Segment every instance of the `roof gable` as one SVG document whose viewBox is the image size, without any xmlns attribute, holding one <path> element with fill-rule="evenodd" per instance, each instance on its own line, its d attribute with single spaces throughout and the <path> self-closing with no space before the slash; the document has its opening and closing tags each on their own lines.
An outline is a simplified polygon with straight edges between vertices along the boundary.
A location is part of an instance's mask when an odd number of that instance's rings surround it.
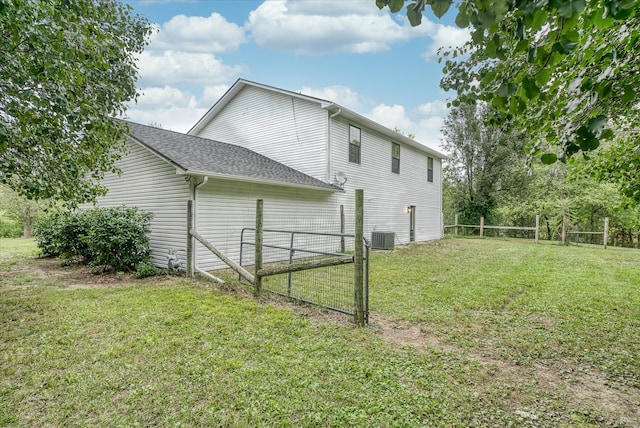
<svg viewBox="0 0 640 428">
<path fill-rule="evenodd" d="M 197 134 L 233 99 L 247 86 L 251 86 L 278 93 L 318 104 L 319 107 L 324 109 L 333 114 L 343 117 L 360 125 L 378 132 L 394 141 L 400 142 L 440 159 L 446 159 L 445 155 L 418 142 L 408 137 L 394 131 L 362 115 L 331 101 L 290 91 L 283 89 L 250 81 L 243 79 L 238 79 L 228 90 L 187 133 L 191 135 Z"/>
<path fill-rule="evenodd" d="M 130 138 L 149 149 L 174 166 L 188 175 L 204 175 L 243 181 L 276 184 L 287 186 L 313 188 L 332 191 L 343 191 L 338 187 L 319 180 L 246 148 L 217 141 L 143 125 L 127 121 Z"/>
</svg>

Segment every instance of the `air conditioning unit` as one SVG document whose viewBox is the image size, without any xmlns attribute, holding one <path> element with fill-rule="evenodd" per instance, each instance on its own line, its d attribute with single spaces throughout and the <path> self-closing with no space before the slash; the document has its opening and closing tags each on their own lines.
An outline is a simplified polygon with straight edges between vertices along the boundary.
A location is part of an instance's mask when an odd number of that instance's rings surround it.
<svg viewBox="0 0 640 428">
<path fill-rule="evenodd" d="M 388 250 L 394 248 L 395 240 L 395 232 L 372 232 L 371 244 L 373 249 L 379 249 Z"/>
</svg>

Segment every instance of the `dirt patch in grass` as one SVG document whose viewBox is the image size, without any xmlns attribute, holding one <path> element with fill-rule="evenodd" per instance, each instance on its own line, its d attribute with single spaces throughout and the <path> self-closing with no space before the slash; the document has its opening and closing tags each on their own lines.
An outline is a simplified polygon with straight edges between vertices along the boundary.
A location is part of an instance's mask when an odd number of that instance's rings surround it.
<svg viewBox="0 0 640 428">
<path fill-rule="evenodd" d="M 529 366 L 519 365 L 499 358 L 495 350 L 485 348 L 480 352 L 473 352 L 445 342 L 443 338 L 430 333 L 427 327 L 416 323 L 394 321 L 383 317 L 377 317 L 373 327 L 378 328 L 384 340 L 391 344 L 403 346 L 414 346 L 420 349 L 430 348 L 444 352 L 449 352 L 478 363 L 486 370 L 489 381 L 503 383 L 509 385 L 522 385 L 548 391 L 563 397 L 571 408 L 584 415 L 599 414 L 607 415 L 607 419 L 616 421 L 620 426 L 640 427 L 640 389 L 623 385 L 611 385 L 600 371 L 590 367 L 583 367 L 571 361 L 556 361 L 551 365 L 534 364 Z"/>
<path fill-rule="evenodd" d="M 67 289 L 85 289 L 107 287 L 114 287 L 129 284 L 141 284 L 156 283 L 164 281 L 170 281 L 176 277 L 164 275 L 139 279 L 134 277 L 134 272 L 104 273 L 92 267 L 75 264 L 71 265 L 64 265 L 58 258 L 38 258 L 27 264 L 21 263 L 10 266 L 5 270 L 0 272 L 0 280 L 4 279 L 24 277 L 30 279 L 26 281 L 15 280 L 13 287 L 42 285 L 44 283 L 48 285 L 57 286 Z"/>
</svg>

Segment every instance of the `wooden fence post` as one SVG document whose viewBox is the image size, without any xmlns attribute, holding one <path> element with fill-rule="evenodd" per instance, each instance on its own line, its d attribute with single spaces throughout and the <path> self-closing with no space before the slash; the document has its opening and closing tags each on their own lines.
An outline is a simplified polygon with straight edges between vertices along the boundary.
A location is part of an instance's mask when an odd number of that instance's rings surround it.
<svg viewBox="0 0 640 428">
<path fill-rule="evenodd" d="M 480 220 L 480 236 L 483 237 L 484 227 L 484 217 L 481 217 Z"/>
<path fill-rule="evenodd" d="M 604 249 L 607 249 L 608 240 L 609 232 L 609 218 L 605 216 L 604 223 L 603 242 Z"/>
<path fill-rule="evenodd" d="M 535 218 L 535 243 L 537 244 L 539 240 L 539 232 L 540 220 L 540 216 L 538 213 Z"/>
<path fill-rule="evenodd" d="M 193 249 L 194 245 L 194 239 L 190 232 L 193 228 L 193 201 L 189 200 L 187 203 L 187 232 L 186 255 L 187 260 L 186 273 L 187 277 L 194 277 L 194 253 Z"/>
<path fill-rule="evenodd" d="M 363 247 L 364 201 L 362 188 L 355 191 L 355 234 L 354 277 L 354 322 L 359 327 L 364 327 L 365 323 L 364 304 L 364 270 Z"/>
<path fill-rule="evenodd" d="M 455 234 L 457 237 L 458 233 L 458 218 L 459 220 L 458 214 L 455 214 L 455 218 L 454 222 L 455 226 Z"/>
<path fill-rule="evenodd" d="M 344 235 L 345 233 L 345 220 L 344 205 L 340 205 L 340 231 L 341 235 L 340 242 L 340 252 L 343 253 L 345 252 L 345 239 Z"/>
<path fill-rule="evenodd" d="M 254 275 L 254 294 L 257 298 L 260 295 L 262 278 L 258 273 L 262 268 L 263 248 L 263 200 L 259 198 L 256 202 L 256 216 L 255 239 Z"/>
</svg>

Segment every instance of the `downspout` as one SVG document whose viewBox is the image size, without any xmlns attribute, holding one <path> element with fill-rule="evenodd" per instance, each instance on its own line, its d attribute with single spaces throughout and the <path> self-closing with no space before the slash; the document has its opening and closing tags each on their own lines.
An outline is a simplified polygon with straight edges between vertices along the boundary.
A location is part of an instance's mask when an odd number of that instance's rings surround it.
<svg viewBox="0 0 640 428">
<path fill-rule="evenodd" d="M 192 200 L 193 202 L 192 223 L 195 230 L 197 226 L 197 201 L 198 189 L 203 186 L 208 182 L 208 176 L 203 176 L 202 181 L 194 186 L 193 189 Z M 193 260 L 191 261 L 193 269 L 192 270 L 193 272 L 197 272 L 203 275 L 220 283 L 224 283 L 224 281 L 218 278 L 199 268 L 197 262 L 197 252 L 194 244 L 193 256 Z M 189 238 L 193 240 L 195 238 L 191 237 Z"/>
<path fill-rule="evenodd" d="M 328 130 L 327 153 L 327 182 L 332 184 L 331 169 L 331 143 L 332 131 L 331 133 L 332 128 L 331 123 L 333 118 L 341 114 L 342 110 L 340 107 L 337 112 L 329 116 L 328 123 Z"/>
</svg>

